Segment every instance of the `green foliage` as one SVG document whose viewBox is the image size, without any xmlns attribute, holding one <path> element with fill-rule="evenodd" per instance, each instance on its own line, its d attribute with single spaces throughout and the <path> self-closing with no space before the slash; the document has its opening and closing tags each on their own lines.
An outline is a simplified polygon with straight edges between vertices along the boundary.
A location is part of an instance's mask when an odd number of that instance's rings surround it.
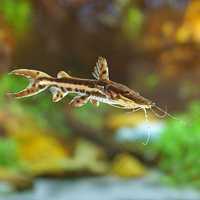
<svg viewBox="0 0 200 200">
<path fill-rule="evenodd" d="M 145 81 L 147 86 L 150 90 L 154 90 L 156 87 L 156 85 L 157 87 L 159 83 L 159 79 L 158 75 L 154 74 L 151 74 L 147 76 L 146 81 Z"/>
<path fill-rule="evenodd" d="M 9 25 L 13 28 L 16 33 L 20 33 L 27 29 L 28 25 L 30 24 L 31 16 L 31 9 L 32 11 L 31 5 L 28 1 L 24 0 L 1 0 L 0 9 L 5 19 Z"/>
<path fill-rule="evenodd" d="M 200 158 L 199 160 L 200 150 L 199 148 L 200 144 L 200 102 L 195 102 L 190 105 L 188 110 L 185 114 L 180 117 L 185 123 L 180 122 L 175 120 L 169 120 L 163 133 L 160 138 L 157 142 L 155 146 L 157 151 L 161 156 L 160 164 L 160 168 L 169 175 L 166 180 L 174 184 L 193 184 L 200 187 Z"/>
<path fill-rule="evenodd" d="M 103 104 L 100 104 L 99 108 L 96 107 L 89 103 L 85 105 L 85 106 L 74 110 L 74 112 L 78 119 L 83 123 L 91 127 L 96 128 L 102 128 L 105 119 L 104 118 L 105 115 L 107 110 L 108 110 L 108 106 Z"/>
<path fill-rule="evenodd" d="M 70 131 L 67 126 L 67 120 L 65 116 L 64 104 L 65 98 L 62 102 L 58 103 L 53 103 L 51 99 L 51 94 L 47 93 L 49 92 L 47 91 L 44 92 L 33 97 L 17 100 L 21 102 L 21 106 L 23 109 L 25 113 L 23 114 L 27 115 L 31 115 L 39 125 L 42 129 L 42 127 L 46 129 L 51 129 L 60 134 L 68 134 Z"/>
<path fill-rule="evenodd" d="M 12 139 L 6 138 L 0 138 L 0 166 L 7 167 L 17 167 L 19 163 L 18 150 L 16 142 Z"/>
<path fill-rule="evenodd" d="M 0 87 L 0 108 L 4 102 L 5 104 L 5 99 L 6 93 L 11 92 L 9 91 L 16 92 L 25 87 L 27 84 L 28 83 L 26 79 L 20 77 L 20 78 L 15 76 L 3 75 L 0 79 L 1 84 Z"/>
<path fill-rule="evenodd" d="M 134 7 L 130 7 L 127 11 L 127 13 L 124 20 L 123 29 L 127 36 L 131 39 L 133 39 L 137 37 L 141 31 L 142 25 L 144 18 L 144 17 L 142 13 L 138 8 L 133 6 Z"/>
</svg>

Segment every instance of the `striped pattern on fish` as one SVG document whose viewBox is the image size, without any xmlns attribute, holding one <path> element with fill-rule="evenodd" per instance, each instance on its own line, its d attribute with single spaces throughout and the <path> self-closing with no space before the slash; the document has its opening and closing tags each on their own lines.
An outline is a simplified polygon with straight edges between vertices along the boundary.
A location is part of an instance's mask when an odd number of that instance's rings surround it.
<svg viewBox="0 0 200 200">
<path fill-rule="evenodd" d="M 43 72 L 35 70 L 25 69 L 19 69 L 13 70 L 10 74 L 18 75 L 23 76 L 29 79 L 30 83 L 27 88 L 17 93 L 9 93 L 9 95 L 18 98 L 22 98 L 32 96 L 37 94 L 47 89 L 52 93 L 52 99 L 55 103 L 61 100 L 70 93 L 74 93 L 78 95 L 69 103 L 75 107 L 80 107 L 89 102 L 90 102 L 96 106 L 99 106 L 99 102 L 105 103 L 118 108 L 125 109 L 133 111 L 143 109 L 146 113 L 146 109 L 150 109 L 153 107 L 159 109 L 153 102 L 145 98 L 138 93 L 124 85 L 110 80 L 109 77 L 109 72 L 107 62 L 105 58 L 99 57 L 94 70 L 93 75 L 95 79 L 84 79 L 76 77 L 71 76 L 65 72 L 61 70 L 57 75 L 57 77 L 53 77 Z M 163 110 L 159 110 L 163 112 Z"/>
</svg>

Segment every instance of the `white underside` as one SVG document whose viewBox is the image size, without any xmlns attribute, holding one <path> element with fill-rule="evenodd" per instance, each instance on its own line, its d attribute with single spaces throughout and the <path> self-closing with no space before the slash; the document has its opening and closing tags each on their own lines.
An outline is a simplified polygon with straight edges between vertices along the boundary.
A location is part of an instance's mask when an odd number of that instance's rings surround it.
<svg viewBox="0 0 200 200">
<path fill-rule="evenodd" d="M 136 103 L 131 101 L 127 102 L 124 101 L 119 99 L 117 100 L 113 100 L 107 97 L 106 99 L 106 97 L 102 97 L 94 96 L 90 95 L 89 98 L 89 99 L 98 101 L 99 102 L 111 105 L 120 107 L 124 109 L 135 109 L 139 108 L 143 109 L 147 108 L 146 105 L 140 105 Z M 81 96 L 86 95 L 88 94 L 72 91 L 70 91 L 64 95 L 63 94 L 63 98 L 69 93 L 73 93 Z M 60 84 L 56 87 L 60 88 L 60 85 L 65 88 L 67 87 L 66 84 Z M 79 87 L 79 88 L 83 87 L 84 90 L 85 89 L 85 85 L 84 87 L 82 86 L 81 85 L 77 87 Z M 92 89 L 88 87 L 88 91 L 92 90 L 90 91 L 92 92 L 93 90 Z M 71 86 L 70 84 L 67 86 Z M 99 91 L 99 92 L 103 92 L 101 91 Z M 98 88 L 97 90 L 98 92 Z"/>
<path fill-rule="evenodd" d="M 91 99 L 98 101 L 102 103 L 111 104 L 118 104 L 116 102 L 111 100 L 107 98 L 98 97 L 94 96 L 90 96 L 90 100 Z"/>
<path fill-rule="evenodd" d="M 89 98 L 90 99 L 95 100 L 99 102 L 115 106 L 117 107 L 118 105 L 120 108 L 129 109 L 135 109 L 139 108 L 143 109 L 146 107 L 141 105 L 140 105 L 133 102 L 128 105 L 126 105 L 128 104 L 122 101 L 123 102 L 119 102 L 119 100 L 117 101 L 107 98 L 100 97 L 94 96 L 91 95 Z M 71 92 L 69 93 L 74 93 L 78 95 L 86 95 L 85 93 L 75 92 Z"/>
</svg>

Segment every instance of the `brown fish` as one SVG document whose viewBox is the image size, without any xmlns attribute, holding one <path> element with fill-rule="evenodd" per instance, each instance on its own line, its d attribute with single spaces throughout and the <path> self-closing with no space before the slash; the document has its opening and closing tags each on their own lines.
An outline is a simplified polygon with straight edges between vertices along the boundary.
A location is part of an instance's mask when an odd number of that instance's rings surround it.
<svg viewBox="0 0 200 200">
<path fill-rule="evenodd" d="M 62 70 L 58 73 L 56 78 L 49 75 L 43 72 L 35 70 L 23 69 L 18 69 L 9 73 L 26 77 L 31 81 L 27 88 L 17 93 L 10 93 L 8 94 L 16 98 L 20 98 L 32 96 L 37 94 L 47 89 L 52 93 L 52 101 L 57 102 L 64 98 L 68 93 L 74 93 L 78 95 L 69 103 L 75 107 L 80 107 L 90 101 L 94 105 L 98 106 L 100 102 L 108 104 L 115 107 L 132 111 L 144 110 L 146 115 L 146 109 L 150 109 L 154 108 L 166 115 L 170 115 L 165 111 L 160 108 L 153 102 L 145 98 L 138 93 L 124 85 L 114 82 L 109 79 L 109 72 L 107 62 L 105 58 L 99 56 L 98 62 L 97 62 L 93 73 L 92 73 L 95 79 L 83 79 L 71 76 Z"/>
</svg>

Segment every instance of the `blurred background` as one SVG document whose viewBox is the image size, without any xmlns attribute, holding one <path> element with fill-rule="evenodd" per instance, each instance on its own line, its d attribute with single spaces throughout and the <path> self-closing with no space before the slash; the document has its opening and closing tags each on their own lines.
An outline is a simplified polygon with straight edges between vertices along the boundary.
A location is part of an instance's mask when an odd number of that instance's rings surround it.
<svg viewBox="0 0 200 200">
<path fill-rule="evenodd" d="M 53 199 L 61 200 L 68 199 L 104 200 L 185 199 L 200 199 L 200 147 L 200 66 L 200 1 L 196 0 L 0 0 L 0 7 L 0 181 L 0 200 L 34 200 Z M 47 91 L 33 97 L 19 100 L 8 99 L 5 94 L 9 91 L 16 92 L 27 86 L 27 80 L 20 77 L 8 75 L 9 71 L 20 68 L 27 68 L 41 70 L 55 76 L 59 70 L 63 70 L 72 75 L 84 78 L 92 78 L 92 71 L 99 55 L 107 58 L 111 79 L 127 85 L 158 104 L 180 120 L 176 120 L 167 118 L 161 119 L 155 117 L 152 113 L 148 114 L 149 122 L 145 123 L 144 113 L 127 113 L 121 110 L 102 104 L 97 108 L 89 104 L 77 109 L 72 109 L 68 104 L 72 96 L 68 96 L 59 103 L 52 103 L 51 94 Z M 151 137 L 147 145 L 145 145 L 149 132 Z"/>
</svg>

